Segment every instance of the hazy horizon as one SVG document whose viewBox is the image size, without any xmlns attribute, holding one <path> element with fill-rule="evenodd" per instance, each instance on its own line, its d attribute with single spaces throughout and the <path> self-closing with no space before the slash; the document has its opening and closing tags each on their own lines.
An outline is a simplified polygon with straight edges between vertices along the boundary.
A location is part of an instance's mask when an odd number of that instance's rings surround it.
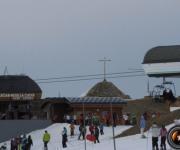
<svg viewBox="0 0 180 150">
<path fill-rule="evenodd" d="M 179 8 L 180 4 L 180 0 L 153 0 L 149 1 L 139 0 L 135 1 L 129 0 L 94 0 L 90 1 L 78 0 L 53 0 L 49 1 L 45 0 L 29 1 L 19 0 L 13 1 L 7 0 L 0 2 L 0 17 L 1 21 L 0 30 L 0 72 L 2 75 L 5 67 L 7 65 L 9 74 L 19 74 L 24 73 L 34 79 L 43 78 L 57 77 L 81 75 L 96 74 L 103 73 L 103 64 L 97 61 L 105 57 L 112 60 L 107 66 L 107 73 L 129 71 L 129 68 L 142 68 L 141 63 L 146 52 L 153 47 L 164 45 L 180 45 L 180 22 L 179 18 L 180 10 Z M 79 96 L 101 80 L 93 80 L 91 81 L 70 82 L 47 84 L 39 84 L 43 91 L 43 97 L 55 97 L 59 95 L 64 96 Z M 134 98 L 139 98 L 147 95 L 147 77 L 134 77 L 132 78 L 124 78 L 108 79 L 112 82 L 124 92 Z M 180 85 L 179 87 L 180 80 L 176 78 L 171 80 L 175 81 L 176 85 L 177 94 L 180 95 Z M 161 83 L 161 79 L 150 79 L 151 90 L 153 85 Z"/>
</svg>

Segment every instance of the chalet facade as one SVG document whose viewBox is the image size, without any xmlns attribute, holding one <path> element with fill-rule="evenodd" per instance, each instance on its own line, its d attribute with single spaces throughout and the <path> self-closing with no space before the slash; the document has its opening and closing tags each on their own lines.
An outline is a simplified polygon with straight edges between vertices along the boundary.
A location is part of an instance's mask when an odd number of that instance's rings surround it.
<svg viewBox="0 0 180 150">
<path fill-rule="evenodd" d="M 107 119 L 111 120 L 112 118 L 112 113 L 117 115 L 117 119 L 116 117 L 118 125 L 123 123 L 122 112 L 123 107 L 127 104 L 124 100 L 118 97 L 66 97 L 62 98 L 47 98 L 42 106 L 42 110 L 47 113 L 48 119 L 53 119 L 54 122 L 64 122 L 65 120 L 65 115 L 67 115 L 71 117 L 76 120 L 77 123 L 80 123 L 81 117 L 84 113 L 86 117 L 90 115 L 96 115 L 99 119 L 99 120 L 104 122 L 105 123 Z"/>
<path fill-rule="evenodd" d="M 83 113 L 86 116 L 90 114 L 95 115 L 102 121 L 104 121 L 108 119 L 112 119 L 112 113 L 117 115 L 117 123 L 122 124 L 122 111 L 123 107 L 127 102 L 123 99 L 129 97 L 126 95 L 110 82 L 104 81 L 97 84 L 83 97 L 67 97 L 49 98 L 41 99 L 42 91 L 36 82 L 27 76 L 21 75 L 8 75 L 4 76 L 0 76 L 0 120 L 17 120 L 21 119 L 26 120 L 36 119 L 37 120 L 50 120 L 53 122 L 64 122 L 64 116 L 68 115 L 72 117 L 76 116 L 77 121 L 78 123 Z"/>
<path fill-rule="evenodd" d="M 30 119 L 32 116 L 32 110 L 33 102 L 40 100 L 42 95 L 42 91 L 36 82 L 31 79 L 30 77 L 23 75 L 2 75 L 4 76 L 0 76 L 0 119 Z"/>
</svg>

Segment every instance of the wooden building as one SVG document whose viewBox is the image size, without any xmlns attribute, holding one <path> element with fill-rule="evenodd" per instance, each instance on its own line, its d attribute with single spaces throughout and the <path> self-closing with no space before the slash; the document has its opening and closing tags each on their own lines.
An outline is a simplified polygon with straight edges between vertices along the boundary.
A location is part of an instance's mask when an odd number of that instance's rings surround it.
<svg viewBox="0 0 180 150">
<path fill-rule="evenodd" d="M 11 120 L 16 119 L 22 119 L 51 120 L 54 122 L 64 122 L 65 120 L 64 116 L 68 115 L 72 117 L 76 116 L 78 122 L 82 114 L 88 115 L 91 114 L 98 116 L 100 120 L 104 121 L 107 117 L 112 118 L 111 113 L 116 114 L 118 117 L 117 121 L 121 124 L 123 106 L 127 103 L 123 98 L 130 98 L 121 91 L 112 83 L 105 80 L 97 84 L 89 91 L 85 97 L 67 97 L 49 98 L 41 99 L 42 91 L 36 82 L 29 77 L 24 75 L 7 75 L 5 76 L 0 76 L 0 119 L 7 119 Z M 83 108 L 85 112 L 83 113 Z"/>
<path fill-rule="evenodd" d="M 107 117 L 112 118 L 111 113 L 112 111 L 112 113 L 117 115 L 117 120 L 119 124 L 122 124 L 122 111 L 123 107 L 128 103 L 125 99 L 129 99 L 131 97 L 125 94 L 111 82 L 106 81 L 108 80 L 102 80 L 104 81 L 98 83 L 91 88 L 84 97 L 74 97 L 54 98 L 49 98 L 45 99 L 42 105 L 42 109 L 45 114 L 46 112 L 47 118 L 47 119 L 51 119 L 55 122 L 64 122 L 65 120 L 64 116 L 67 115 L 71 117 L 76 116 L 77 120 L 78 123 L 81 118 L 82 113 L 83 115 L 83 108 L 84 110 L 85 116 L 88 116 L 90 114 L 96 115 L 102 121 L 106 122 Z"/>
<path fill-rule="evenodd" d="M 124 105 L 126 105 L 126 101 L 118 97 L 64 97 L 62 98 L 49 98 L 44 100 L 44 104 L 42 106 L 42 110 L 47 113 L 47 119 L 51 119 L 55 122 L 64 122 L 65 120 L 64 116 L 67 115 L 72 116 L 70 117 L 76 116 L 76 119 L 78 123 L 81 118 L 79 117 L 84 113 L 86 117 L 89 114 L 97 115 L 100 120 L 105 122 L 107 116 L 108 114 L 110 118 L 108 119 L 111 119 L 111 113 L 115 114 L 118 116 L 117 119 L 117 123 L 122 124 L 122 110 Z"/>
<path fill-rule="evenodd" d="M 31 79 L 30 77 L 23 75 L 3 75 L 1 76 L 0 77 L 0 119 L 27 119 L 31 118 L 32 114 L 32 106 L 34 101 L 38 101 L 41 99 L 42 91 L 36 82 Z"/>
</svg>

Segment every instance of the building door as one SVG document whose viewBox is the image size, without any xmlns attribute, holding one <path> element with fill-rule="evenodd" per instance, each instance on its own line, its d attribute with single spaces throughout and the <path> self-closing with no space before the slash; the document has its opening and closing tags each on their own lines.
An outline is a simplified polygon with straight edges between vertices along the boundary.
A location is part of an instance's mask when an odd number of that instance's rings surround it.
<svg viewBox="0 0 180 150">
<path fill-rule="evenodd" d="M 64 121 L 64 116 L 68 114 L 70 114 L 70 110 L 71 110 L 69 105 L 64 103 L 56 103 L 52 105 L 52 119 L 54 122 L 58 122 L 63 123 Z"/>
</svg>

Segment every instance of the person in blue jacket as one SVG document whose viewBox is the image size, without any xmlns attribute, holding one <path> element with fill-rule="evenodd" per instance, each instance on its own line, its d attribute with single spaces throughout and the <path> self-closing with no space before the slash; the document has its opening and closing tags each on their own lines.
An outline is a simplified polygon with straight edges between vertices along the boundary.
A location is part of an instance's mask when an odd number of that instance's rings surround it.
<svg viewBox="0 0 180 150">
<path fill-rule="evenodd" d="M 140 127 L 141 137 L 144 138 L 145 138 L 144 132 L 146 127 L 146 121 L 143 114 L 142 116 L 141 114 L 140 123 Z"/>
</svg>

